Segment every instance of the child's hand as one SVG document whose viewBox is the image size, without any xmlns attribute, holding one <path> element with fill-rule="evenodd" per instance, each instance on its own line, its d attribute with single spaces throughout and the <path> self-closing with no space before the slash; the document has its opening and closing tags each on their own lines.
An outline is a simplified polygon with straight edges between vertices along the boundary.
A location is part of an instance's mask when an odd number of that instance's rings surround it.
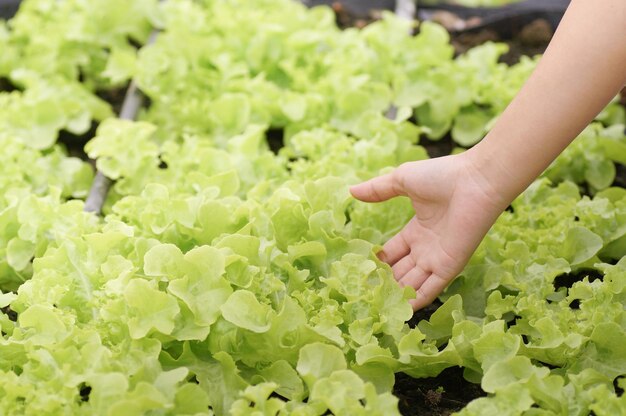
<svg viewBox="0 0 626 416">
<path fill-rule="evenodd" d="M 353 187 L 351 191 L 356 198 L 368 202 L 383 201 L 401 194 L 410 197 L 417 214 L 402 231 L 385 244 L 381 258 L 392 266 L 394 274 L 402 285 L 409 285 L 417 289 L 417 298 L 411 302 L 416 309 L 429 305 L 462 269 L 481 240 L 502 210 L 536 178 L 626 84 L 626 44 L 615 39 L 626 39 L 626 2 L 622 0 L 606 0 L 602 2 L 572 0 L 550 45 L 533 74 L 516 97 L 499 118 L 486 138 L 470 150 L 460 155 L 404 164 L 393 172 Z"/>
<path fill-rule="evenodd" d="M 402 286 L 411 286 L 417 290 L 417 298 L 410 301 L 415 310 L 431 303 L 461 271 L 484 236 L 507 203 L 477 169 L 469 157 L 464 154 L 403 164 L 391 173 L 375 178 L 350 188 L 354 197 L 364 202 L 381 202 L 400 195 L 410 197 L 416 214 L 404 229 L 386 243 L 379 257 L 392 266 L 394 276 Z"/>
</svg>

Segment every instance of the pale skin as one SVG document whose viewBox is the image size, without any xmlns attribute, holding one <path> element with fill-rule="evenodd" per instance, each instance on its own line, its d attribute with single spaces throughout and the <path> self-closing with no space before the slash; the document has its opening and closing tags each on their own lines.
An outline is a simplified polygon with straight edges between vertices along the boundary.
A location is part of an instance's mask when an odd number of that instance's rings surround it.
<svg viewBox="0 0 626 416">
<path fill-rule="evenodd" d="M 411 198 L 416 215 L 402 230 L 384 245 L 379 257 L 391 266 L 394 275 L 401 286 L 410 286 L 416 289 L 416 298 L 410 301 L 414 309 L 419 309 L 431 303 L 463 269 L 480 242 L 501 213 L 563 150 L 577 136 L 626 84 L 626 0 L 572 0 L 570 5 L 552 41 L 531 77 L 501 116 L 488 135 L 475 147 L 462 154 L 423 161 L 405 163 L 390 173 L 351 187 L 351 194 L 363 202 L 380 202 L 399 196 Z"/>
</svg>

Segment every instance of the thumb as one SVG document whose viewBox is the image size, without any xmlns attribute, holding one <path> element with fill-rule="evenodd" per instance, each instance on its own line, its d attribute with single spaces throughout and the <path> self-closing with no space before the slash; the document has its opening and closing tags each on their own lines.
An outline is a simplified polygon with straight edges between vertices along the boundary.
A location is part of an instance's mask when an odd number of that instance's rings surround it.
<svg viewBox="0 0 626 416">
<path fill-rule="evenodd" d="M 365 202 L 380 202 L 385 201 L 391 198 L 405 194 L 397 179 L 397 174 L 390 173 L 369 180 L 360 184 L 351 187 L 350 192 L 355 198 Z"/>
</svg>

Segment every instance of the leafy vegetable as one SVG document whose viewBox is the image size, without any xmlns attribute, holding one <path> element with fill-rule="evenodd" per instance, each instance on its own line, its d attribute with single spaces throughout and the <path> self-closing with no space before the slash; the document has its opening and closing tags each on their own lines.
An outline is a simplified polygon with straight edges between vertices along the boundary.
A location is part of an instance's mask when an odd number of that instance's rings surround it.
<svg viewBox="0 0 626 416">
<path fill-rule="evenodd" d="M 611 186 L 624 156 L 623 113 L 615 102 L 574 143 L 497 221 L 459 278 L 442 297 L 444 304 L 429 318 L 410 328 L 412 289 L 401 289 L 374 253 L 414 215 L 410 203 L 402 198 L 375 205 L 355 204 L 347 187 L 405 162 L 428 157 L 418 138 L 423 134 L 435 139 L 448 133 L 463 147 L 479 142 L 533 69 L 536 60 L 524 59 L 512 68 L 497 62 L 506 47 L 490 42 L 454 59 L 447 32 L 433 23 L 422 23 L 416 37 L 407 36 L 410 25 L 389 15 L 362 30 L 338 31 L 329 8 L 311 9 L 287 0 L 208 2 L 171 0 L 161 7 L 152 0 L 127 2 L 26 0 L 17 18 L 0 27 L 0 74 L 17 90 L 0 93 L 0 290 L 0 408 L 5 414 L 314 415 L 326 414 L 398 415 L 398 400 L 392 394 L 395 372 L 429 378 L 450 367 L 463 366 L 466 379 L 479 383 L 488 396 L 472 401 L 460 414 L 614 414 L 624 406 L 613 385 L 624 385 L 626 191 Z M 83 212 L 82 201 L 93 175 L 89 165 L 69 156 L 57 139 L 63 130 L 78 136 L 88 133 L 94 121 L 101 123 L 85 150 L 102 173 L 117 181 L 106 202 L 104 219 Z M 133 76 L 152 102 L 137 121 L 118 120 L 100 96 L 126 83 Z M 153 25 L 164 30 L 153 45 L 142 47 Z M 384 117 L 393 104 L 395 117 Z"/>
</svg>

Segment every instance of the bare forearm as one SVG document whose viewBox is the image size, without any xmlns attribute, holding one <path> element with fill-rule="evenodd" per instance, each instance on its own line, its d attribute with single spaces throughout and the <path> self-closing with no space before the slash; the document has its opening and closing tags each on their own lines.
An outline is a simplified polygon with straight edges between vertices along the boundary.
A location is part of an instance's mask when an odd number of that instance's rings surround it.
<svg viewBox="0 0 626 416">
<path fill-rule="evenodd" d="M 593 119 L 621 89 L 626 82 L 626 0 L 573 0 L 552 41 L 533 74 L 484 140 L 467 153 L 483 175 L 501 195 L 504 203 L 508 203 L 524 190 Z"/>
</svg>

